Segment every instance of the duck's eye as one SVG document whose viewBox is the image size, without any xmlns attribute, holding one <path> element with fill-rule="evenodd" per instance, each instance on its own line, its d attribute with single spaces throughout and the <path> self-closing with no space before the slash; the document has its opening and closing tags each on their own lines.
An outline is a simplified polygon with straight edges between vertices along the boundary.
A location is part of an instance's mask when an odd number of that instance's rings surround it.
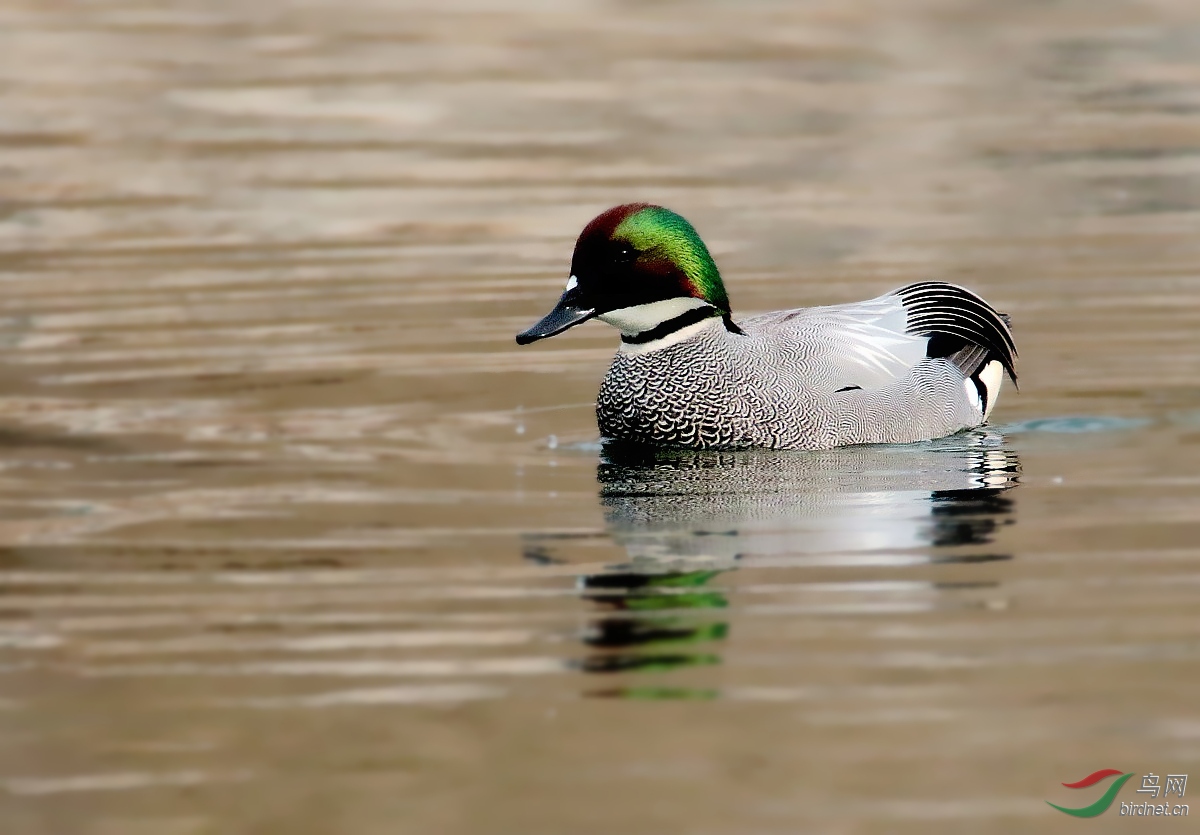
<svg viewBox="0 0 1200 835">
<path fill-rule="evenodd" d="M 616 250 L 615 260 L 624 264 L 630 263 L 635 259 L 636 255 L 635 251 L 630 246 L 621 246 Z"/>
</svg>

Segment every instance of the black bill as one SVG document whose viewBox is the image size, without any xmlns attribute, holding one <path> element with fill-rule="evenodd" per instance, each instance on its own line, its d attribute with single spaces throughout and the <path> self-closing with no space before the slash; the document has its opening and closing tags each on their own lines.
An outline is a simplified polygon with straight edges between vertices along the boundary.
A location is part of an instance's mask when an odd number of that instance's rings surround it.
<svg viewBox="0 0 1200 835">
<path fill-rule="evenodd" d="M 565 291 L 554 309 L 533 326 L 516 336 L 516 342 L 522 345 L 555 335 L 571 327 L 594 317 L 597 313 L 596 309 L 582 304 L 581 294 L 576 286 Z"/>
</svg>

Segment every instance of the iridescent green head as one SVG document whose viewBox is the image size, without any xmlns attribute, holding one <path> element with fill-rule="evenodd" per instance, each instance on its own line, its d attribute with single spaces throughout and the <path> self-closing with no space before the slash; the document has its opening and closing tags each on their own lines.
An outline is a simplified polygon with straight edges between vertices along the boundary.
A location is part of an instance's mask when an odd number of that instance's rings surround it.
<svg viewBox="0 0 1200 835">
<path fill-rule="evenodd" d="M 730 305 L 717 266 L 693 226 L 685 218 L 661 206 L 639 203 L 617 206 L 599 215 L 584 228 L 576 243 L 568 285 L 556 308 L 537 324 L 516 338 L 522 344 L 553 335 L 596 316 L 620 328 L 627 341 L 634 341 L 638 333 L 670 326 L 678 320 L 680 327 L 708 318 L 723 317 L 731 330 L 737 330 L 730 319 Z"/>
</svg>

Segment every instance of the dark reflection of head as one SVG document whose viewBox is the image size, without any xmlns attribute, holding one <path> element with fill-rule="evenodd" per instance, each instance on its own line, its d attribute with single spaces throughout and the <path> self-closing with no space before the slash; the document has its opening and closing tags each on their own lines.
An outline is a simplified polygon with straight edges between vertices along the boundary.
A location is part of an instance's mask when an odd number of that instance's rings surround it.
<svg viewBox="0 0 1200 835">
<path fill-rule="evenodd" d="M 1004 518 L 1011 514 L 1013 503 L 1011 499 L 1001 494 L 1009 487 L 934 491 L 930 496 L 932 524 L 929 539 L 934 548 L 986 544 L 992 540 L 998 527 L 1003 524 L 1011 524 L 1011 518 Z"/>
<path fill-rule="evenodd" d="M 823 559 L 836 561 L 839 554 L 851 555 L 846 565 L 870 566 L 870 555 L 886 548 L 909 554 L 912 562 L 982 564 L 1011 559 L 1011 555 L 987 550 L 1001 525 L 1010 524 L 1013 501 L 1004 493 L 1017 484 L 1020 468 L 1016 454 L 995 435 L 980 431 L 928 444 L 892 447 L 863 447 L 814 453 L 758 451 L 714 453 L 658 450 L 620 445 L 607 446 L 597 471 L 608 535 L 626 550 L 628 561 L 580 579 L 581 595 L 596 611 L 582 637 L 590 651 L 578 666 L 587 673 L 657 672 L 720 663 L 714 646 L 728 635 L 729 624 L 722 614 L 729 601 L 719 578 L 745 561 Z M 703 689 L 613 686 L 594 695 L 652 698 L 707 698 L 716 694 Z M 526 557 L 541 561 L 553 550 L 543 538 L 527 538 Z M 942 589 L 995 585 L 993 580 L 984 577 L 930 585 Z"/>
<path fill-rule="evenodd" d="M 631 571 L 621 571 L 618 566 L 615 572 L 587 576 L 582 579 L 582 597 L 594 603 L 599 615 L 590 622 L 583 639 L 585 644 L 597 651 L 584 658 L 580 669 L 592 673 L 661 671 L 717 663 L 719 659 L 713 653 L 692 651 L 690 646 L 724 640 L 729 625 L 712 614 L 728 606 L 726 595 L 706 585 L 722 572 L 714 570 L 651 572 L 645 567 Z"/>
</svg>

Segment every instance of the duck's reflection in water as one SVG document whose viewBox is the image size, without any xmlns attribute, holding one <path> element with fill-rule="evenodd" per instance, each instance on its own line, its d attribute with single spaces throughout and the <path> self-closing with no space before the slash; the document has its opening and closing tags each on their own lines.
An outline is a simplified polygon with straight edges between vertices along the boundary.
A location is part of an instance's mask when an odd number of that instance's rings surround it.
<svg viewBox="0 0 1200 835">
<path fill-rule="evenodd" d="M 672 570 L 643 565 L 613 565 L 613 572 L 582 577 L 583 598 L 593 603 L 599 613 L 584 632 L 584 643 L 594 651 L 583 658 L 580 669 L 587 673 L 658 672 L 719 663 L 712 646 L 726 637 L 729 624 L 716 614 L 729 604 L 723 591 L 708 586 L 708 582 L 722 573 L 722 569 Z M 715 690 L 690 688 L 620 687 L 589 691 L 589 695 L 634 698 L 710 698 L 716 696 Z"/>
<path fill-rule="evenodd" d="M 991 549 L 997 528 L 1011 521 L 1012 502 L 1006 492 L 1018 483 L 1019 461 L 1000 435 L 985 429 L 921 445 L 861 447 L 815 453 L 752 451 L 732 453 L 705 453 L 608 446 L 597 471 L 608 534 L 628 553 L 628 560 L 580 580 L 582 595 L 597 611 L 583 635 L 589 652 L 579 666 L 588 673 L 654 672 L 719 663 L 719 642 L 729 634 L 727 585 L 720 576 L 736 568 L 885 568 L 937 563 L 988 563 L 1012 558 Z M 592 695 L 649 698 L 711 698 L 716 690 L 622 686 L 593 690 Z M 966 581 L 901 584 L 927 597 L 931 590 L 995 585 L 985 576 Z"/>
</svg>

